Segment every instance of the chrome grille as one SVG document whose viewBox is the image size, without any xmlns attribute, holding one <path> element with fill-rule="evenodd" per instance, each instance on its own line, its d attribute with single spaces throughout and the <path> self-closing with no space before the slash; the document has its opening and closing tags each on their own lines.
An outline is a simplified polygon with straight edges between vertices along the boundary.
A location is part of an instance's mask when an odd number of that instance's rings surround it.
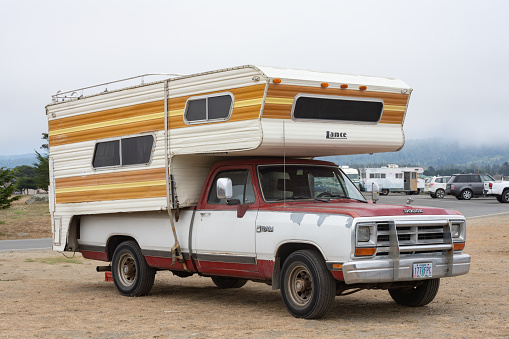
<svg viewBox="0 0 509 339">
<path fill-rule="evenodd" d="M 450 238 L 449 231 L 449 220 L 437 220 L 435 221 L 422 221 L 424 222 L 413 221 L 401 222 L 397 221 L 394 223 L 396 230 L 399 252 L 404 253 L 411 253 L 416 250 L 416 247 L 423 247 L 433 245 L 438 245 L 447 244 Z M 390 249 L 390 232 L 391 222 L 377 222 L 377 249 L 376 256 L 389 255 Z M 430 253 L 437 252 L 436 248 L 428 251 L 423 248 L 418 250 L 421 253 Z M 453 221 L 453 223 L 461 223 L 464 221 Z"/>
</svg>

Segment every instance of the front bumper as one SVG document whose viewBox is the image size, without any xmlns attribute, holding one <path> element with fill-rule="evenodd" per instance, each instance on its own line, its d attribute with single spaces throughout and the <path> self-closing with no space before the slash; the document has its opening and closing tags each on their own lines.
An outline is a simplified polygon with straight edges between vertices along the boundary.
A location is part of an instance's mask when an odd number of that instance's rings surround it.
<svg viewBox="0 0 509 339">
<path fill-rule="evenodd" d="M 382 259 L 357 260 L 344 263 L 342 267 L 343 275 L 346 284 L 365 283 L 376 283 L 419 280 L 413 278 L 413 264 L 424 263 L 432 263 L 432 278 L 438 278 L 461 275 L 468 273 L 470 268 L 470 255 L 466 254 L 454 254 L 452 257 L 452 262 L 448 262 L 448 257 L 441 255 L 424 255 L 416 256 L 414 255 L 406 257 L 402 256 L 396 261 L 390 258 Z"/>
</svg>

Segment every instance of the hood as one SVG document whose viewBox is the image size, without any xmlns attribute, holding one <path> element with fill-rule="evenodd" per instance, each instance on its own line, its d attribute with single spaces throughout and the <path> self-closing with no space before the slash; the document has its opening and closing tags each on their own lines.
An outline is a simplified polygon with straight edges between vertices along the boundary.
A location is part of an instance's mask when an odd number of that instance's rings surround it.
<svg viewBox="0 0 509 339">
<path fill-rule="evenodd" d="M 320 202 L 316 203 L 287 203 L 285 208 L 280 203 L 276 206 L 261 209 L 284 211 L 295 211 L 313 213 L 323 213 L 348 215 L 354 218 L 359 217 L 372 217 L 395 216 L 424 215 L 461 215 L 458 211 L 446 210 L 441 208 L 404 205 L 390 205 L 355 202 L 335 202 L 327 203 Z"/>
</svg>

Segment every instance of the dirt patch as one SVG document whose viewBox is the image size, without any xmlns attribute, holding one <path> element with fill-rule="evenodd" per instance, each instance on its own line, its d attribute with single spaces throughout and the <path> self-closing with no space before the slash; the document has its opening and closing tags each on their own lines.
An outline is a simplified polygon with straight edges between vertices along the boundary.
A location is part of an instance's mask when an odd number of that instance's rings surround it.
<svg viewBox="0 0 509 339">
<path fill-rule="evenodd" d="M 8 209 L 0 210 L 0 240 L 29 239 L 52 238 L 51 225 L 48 204 L 38 204 L 28 205 L 24 203 L 31 197 L 26 196 L 21 199 L 13 203 L 11 208 Z"/>
<path fill-rule="evenodd" d="M 122 338 L 126 337 L 147 338 L 173 337 L 178 338 L 215 338 L 236 337 L 259 338 L 275 337 L 286 338 L 318 337 L 322 338 L 353 337 L 369 338 L 378 337 L 440 337 L 493 338 L 509 336 L 509 252 L 507 248 L 509 233 L 508 215 L 495 217 L 469 220 L 466 252 L 472 255 L 471 272 L 464 276 L 442 279 L 439 292 L 434 301 L 425 307 L 409 308 L 395 304 L 386 291 L 364 291 L 348 296 L 338 297 L 329 313 L 322 320 L 305 320 L 293 318 L 285 309 L 278 291 L 272 291 L 269 285 L 250 282 L 241 289 L 218 290 L 208 278 L 194 276 L 182 279 L 174 276 L 169 272 L 158 272 L 155 285 L 149 296 L 140 298 L 126 298 L 116 293 L 113 283 L 104 281 L 104 273 L 95 273 L 95 266 L 105 263 L 82 259 L 78 254 L 73 260 L 66 259 L 60 253 L 49 251 L 25 252 L 0 252 L 0 337 L 29 337 Z"/>
</svg>

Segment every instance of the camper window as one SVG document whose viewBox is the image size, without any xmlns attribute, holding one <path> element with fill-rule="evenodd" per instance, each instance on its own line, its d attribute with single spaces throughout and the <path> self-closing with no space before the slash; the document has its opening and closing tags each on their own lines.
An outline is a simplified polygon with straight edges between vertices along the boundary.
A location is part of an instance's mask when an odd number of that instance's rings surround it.
<svg viewBox="0 0 509 339">
<path fill-rule="evenodd" d="M 197 97 L 190 97 L 186 103 L 184 118 L 185 122 L 190 124 L 207 122 L 212 121 L 229 120 L 233 106 L 234 97 L 232 93 L 228 92 L 229 93 L 223 93 Z"/>
<path fill-rule="evenodd" d="M 335 121 L 345 121 L 371 123 L 378 123 L 381 117 L 384 105 L 383 100 L 379 99 L 345 97 L 335 96 L 325 96 L 306 94 L 298 94 L 295 99 L 292 110 L 292 118 L 296 120 L 303 119 Z"/>
<path fill-rule="evenodd" d="M 146 164 L 150 162 L 154 141 L 154 137 L 151 135 L 144 135 L 146 136 L 132 137 L 96 143 L 92 164 L 93 168 Z"/>
</svg>

